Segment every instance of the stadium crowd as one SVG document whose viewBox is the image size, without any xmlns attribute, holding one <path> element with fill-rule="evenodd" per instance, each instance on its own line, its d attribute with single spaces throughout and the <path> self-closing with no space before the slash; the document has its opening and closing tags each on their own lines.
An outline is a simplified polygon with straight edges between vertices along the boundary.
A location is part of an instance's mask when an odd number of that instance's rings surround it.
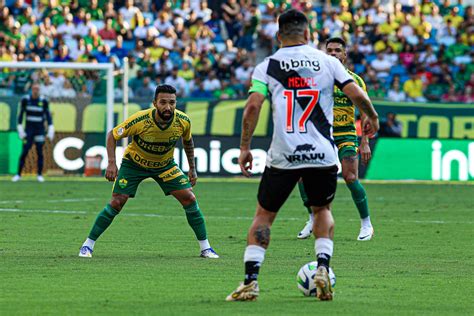
<svg viewBox="0 0 474 316">
<path fill-rule="evenodd" d="M 156 0 L 147 1 L 65 0 L 0 0 L 0 61 L 113 62 L 117 69 L 115 97 L 122 97 L 120 70 L 127 56 L 130 72 L 130 97 L 145 98 L 152 96 L 156 84 L 167 83 L 176 87 L 181 97 L 226 99 L 245 96 L 255 62 L 276 49 L 277 16 L 290 7 L 301 9 L 310 21 L 311 44 L 320 48 L 329 37 L 340 36 L 348 43 L 348 67 L 363 77 L 366 81 L 369 95 L 373 98 L 395 101 L 434 102 L 457 102 L 474 103 L 474 20 L 473 7 L 464 5 L 462 0 L 453 3 L 449 0 L 373 0 L 369 1 L 351 0 L 338 1 L 282 0 L 254 2 L 250 0 L 203 1 L 191 0 L 172 1 Z M 103 95 L 105 86 L 101 73 L 94 71 L 32 71 L 17 69 L 0 69 L 0 95 L 25 94 L 33 81 L 41 82 L 41 93 L 52 98 Z"/>
</svg>

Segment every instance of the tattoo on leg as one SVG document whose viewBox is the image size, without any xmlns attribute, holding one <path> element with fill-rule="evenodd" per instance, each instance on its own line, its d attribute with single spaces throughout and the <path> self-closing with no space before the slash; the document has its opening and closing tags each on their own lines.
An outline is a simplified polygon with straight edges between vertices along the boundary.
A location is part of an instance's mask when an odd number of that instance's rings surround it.
<svg viewBox="0 0 474 316">
<path fill-rule="evenodd" d="M 343 161 L 344 160 L 348 162 L 353 162 L 358 160 L 358 157 L 356 156 L 349 156 L 347 157 L 343 157 Z"/>
<path fill-rule="evenodd" d="M 270 229 L 268 226 L 264 225 L 259 225 L 256 229 L 254 233 L 254 236 L 259 244 L 260 245 L 265 248 L 268 247 L 270 239 Z"/>
</svg>

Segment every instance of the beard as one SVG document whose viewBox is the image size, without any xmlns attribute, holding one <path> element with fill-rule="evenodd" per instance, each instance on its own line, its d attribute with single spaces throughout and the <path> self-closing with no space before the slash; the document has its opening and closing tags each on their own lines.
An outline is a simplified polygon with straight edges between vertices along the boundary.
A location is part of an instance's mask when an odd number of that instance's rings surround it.
<svg viewBox="0 0 474 316">
<path fill-rule="evenodd" d="M 160 118 L 165 121 L 168 121 L 173 117 L 174 111 L 167 110 L 163 111 L 159 111 L 159 110 L 157 111 Z"/>
</svg>

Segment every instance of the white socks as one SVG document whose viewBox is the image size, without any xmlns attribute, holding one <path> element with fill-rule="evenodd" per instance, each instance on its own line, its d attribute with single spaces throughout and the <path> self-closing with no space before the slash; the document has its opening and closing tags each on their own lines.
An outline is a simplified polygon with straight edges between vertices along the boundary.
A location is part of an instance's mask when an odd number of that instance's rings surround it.
<svg viewBox="0 0 474 316">
<path fill-rule="evenodd" d="M 327 238 L 317 238 L 315 242 L 315 247 L 316 257 L 318 257 L 318 254 L 324 253 L 332 257 L 333 253 L 334 242 L 331 239 Z"/>
<path fill-rule="evenodd" d="M 311 213 L 309 215 L 309 221 L 312 222 L 314 221 L 314 215 L 315 214 Z"/>
<path fill-rule="evenodd" d="M 200 246 L 200 250 L 203 251 L 203 250 L 211 248 L 210 244 L 208 240 L 209 239 L 204 239 L 206 240 L 198 240 Z"/>
<path fill-rule="evenodd" d="M 85 242 L 84 241 L 83 246 L 86 246 L 93 250 L 95 242 L 94 240 L 87 238 Z"/>
<path fill-rule="evenodd" d="M 248 245 L 245 250 L 244 257 L 244 262 L 248 262 L 251 261 L 261 263 L 259 264 L 263 263 L 265 256 L 266 249 L 262 247 L 255 245 Z"/>
<path fill-rule="evenodd" d="M 361 226 L 364 227 L 372 227 L 371 221 L 370 220 L 370 216 L 367 217 L 362 219 L 361 220 Z"/>
</svg>

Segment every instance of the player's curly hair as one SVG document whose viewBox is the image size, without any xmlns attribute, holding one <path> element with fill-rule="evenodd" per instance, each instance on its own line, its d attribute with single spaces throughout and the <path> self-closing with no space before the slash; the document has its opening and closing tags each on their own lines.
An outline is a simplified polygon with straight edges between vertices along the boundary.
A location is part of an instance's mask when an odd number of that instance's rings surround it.
<svg viewBox="0 0 474 316">
<path fill-rule="evenodd" d="M 159 93 L 164 93 L 175 94 L 176 96 L 176 90 L 173 86 L 165 84 L 161 84 L 156 87 L 154 95 L 154 100 L 156 100 L 158 96 Z"/>
</svg>

